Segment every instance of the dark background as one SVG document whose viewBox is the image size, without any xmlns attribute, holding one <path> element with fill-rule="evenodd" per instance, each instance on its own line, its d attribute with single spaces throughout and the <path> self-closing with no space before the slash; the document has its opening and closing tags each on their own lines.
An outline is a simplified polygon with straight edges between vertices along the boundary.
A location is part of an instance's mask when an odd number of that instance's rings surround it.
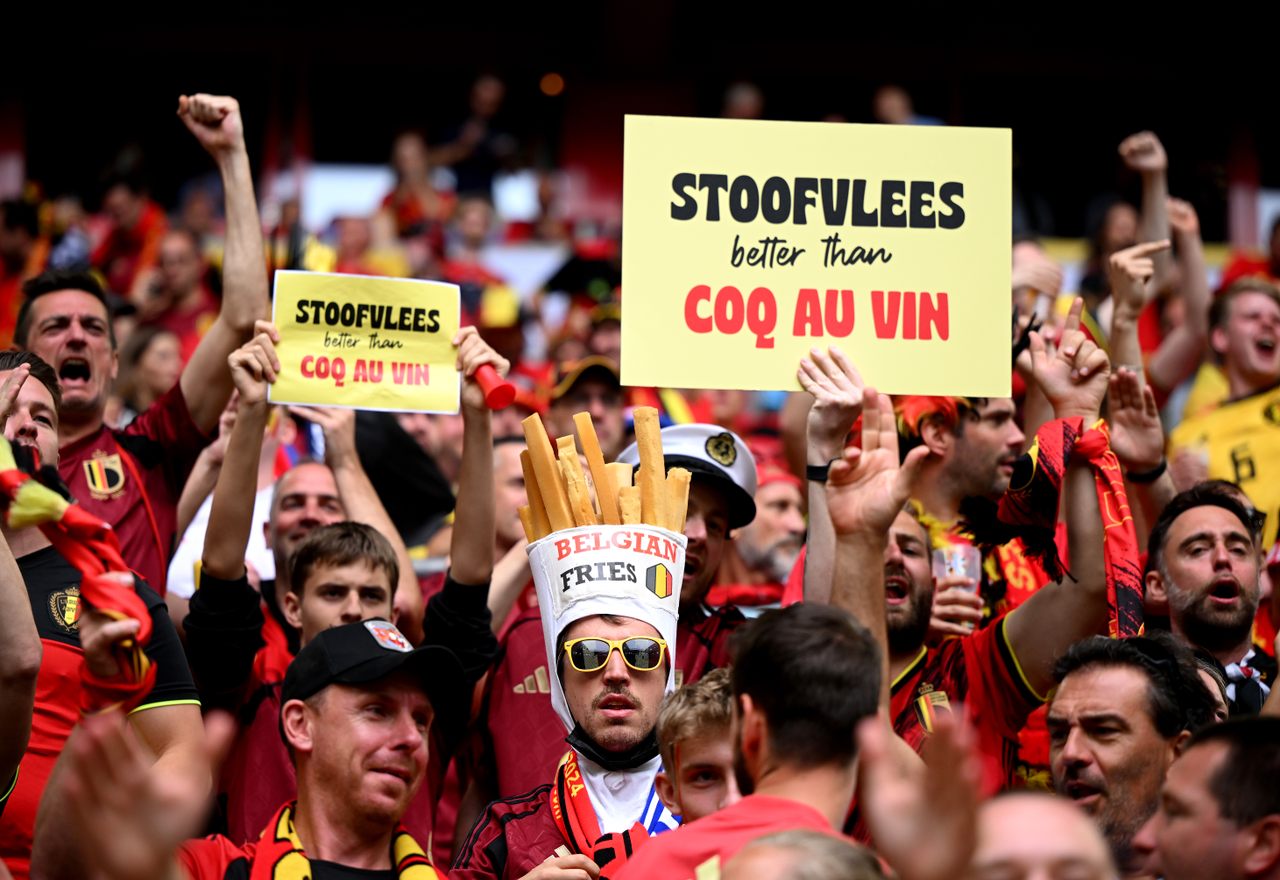
<svg viewBox="0 0 1280 880">
<path fill-rule="evenodd" d="M 301 132 L 315 161 L 384 162 L 395 131 L 420 126 L 434 142 L 465 115 L 468 85 L 480 71 L 494 71 L 506 79 L 508 117 L 535 165 L 585 165 L 605 188 L 621 181 L 623 112 L 718 115 L 726 85 L 749 78 L 766 93 L 766 118 L 812 120 L 837 112 L 850 121 L 870 121 L 871 95 L 881 83 L 896 82 L 913 93 L 917 112 L 957 124 L 1013 128 L 1017 188 L 1050 208 L 1040 232 L 1073 236 L 1084 235 L 1090 203 L 1109 192 L 1137 200 L 1137 182 L 1117 160 L 1116 147 L 1123 136 L 1148 127 L 1159 133 L 1171 156 L 1170 189 L 1197 205 L 1208 240 L 1226 238 L 1226 188 L 1231 179 L 1280 186 L 1280 161 L 1268 161 L 1280 139 L 1280 117 L 1271 103 L 1276 77 L 1266 22 L 1235 21 L 1233 41 L 1206 25 L 1171 21 L 1172 8 L 1123 22 L 1105 9 L 1011 7 L 962 15 L 945 6 L 901 7 L 902 17 L 784 3 L 766 10 L 665 1 L 548 8 L 469 4 L 465 7 L 239 3 L 124 22 L 99 8 L 62 8 L 7 30 L 0 98 L 4 140 L 24 143 L 28 173 L 50 192 L 80 191 L 95 205 L 99 178 L 126 145 L 140 149 L 153 193 L 171 206 L 182 181 L 210 170 L 207 159 L 172 114 L 180 92 L 233 93 L 242 103 L 255 168 L 265 155 L 286 156 L 291 138 Z M 567 87 L 559 98 L 541 95 L 537 82 L 548 70 L 563 74 Z"/>
</svg>

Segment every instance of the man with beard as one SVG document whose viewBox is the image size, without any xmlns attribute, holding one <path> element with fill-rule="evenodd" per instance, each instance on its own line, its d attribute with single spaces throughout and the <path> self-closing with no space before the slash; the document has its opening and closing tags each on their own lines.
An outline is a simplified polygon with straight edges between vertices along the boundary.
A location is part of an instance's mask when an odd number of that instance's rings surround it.
<svg viewBox="0 0 1280 880">
<path fill-rule="evenodd" d="M 910 504 L 894 519 L 883 555 L 885 619 L 890 690 L 890 719 L 897 734 L 919 752 L 924 749 L 937 715 L 960 702 L 976 732 L 982 764 L 982 787 L 984 795 L 1015 785 L 1019 731 L 1050 690 L 1053 664 L 1074 642 L 1103 630 L 1107 616 L 1107 590 L 1103 561 L 1103 531 L 1091 465 L 1074 456 L 1063 475 L 1063 507 L 1070 539 L 1068 567 L 1075 581 L 1050 583 L 988 626 L 933 646 L 926 643 L 936 593 L 967 584 L 958 577 L 932 581 L 931 535 Z M 1085 424 L 1093 424 L 1108 386 L 1108 359 L 1076 326 L 1063 336 L 1062 345 L 1051 358 L 1040 344 L 1034 361 L 1036 381 L 1060 419 L 1082 417 Z M 864 398 L 873 399 L 851 364 L 842 357 L 816 358 L 802 366 L 801 380 L 821 404 L 839 397 L 861 409 Z M 1000 428 L 984 416 L 961 432 L 986 450 L 988 464 L 998 463 L 1022 437 L 1010 415 Z M 918 463 L 910 486 L 913 494 L 932 484 L 920 475 L 932 466 L 939 481 L 939 454 L 931 447 L 926 455 L 917 446 L 907 456 Z M 852 597 L 861 605 L 849 606 L 850 587 L 836 580 L 832 601 L 843 600 L 867 626 L 876 624 L 865 590 Z M 810 548 L 834 546 L 831 518 L 812 516 Z M 996 465 L 988 489 L 1004 491 L 1009 479 L 1002 466 Z M 979 410 L 991 416 L 1004 411 L 998 401 Z M 862 429 L 865 442 L 872 405 L 868 402 Z M 947 431 L 946 446 L 954 452 L 958 437 Z M 930 421 L 924 429 L 927 436 L 939 435 Z M 806 596 L 812 601 L 827 600 L 822 594 Z"/>
<path fill-rule="evenodd" d="M 1146 858 L 1133 847 L 1134 836 L 1155 811 L 1165 774 L 1193 732 L 1213 721 L 1214 700 L 1200 679 L 1191 653 L 1166 637 L 1162 640 L 1142 637 L 1113 639 L 1097 636 L 1076 644 L 1060 659 L 1055 670 L 1058 683 L 1047 716 L 1054 789 L 1072 800 L 1098 824 L 1122 873 L 1131 877 L 1144 873 Z"/>
<path fill-rule="evenodd" d="M 806 528 L 804 501 L 801 480 L 776 463 L 759 463 L 759 486 L 755 494 L 756 516 L 751 523 L 734 533 L 717 574 L 717 583 L 707 595 L 709 605 L 757 606 L 775 604 L 782 600 L 784 587 L 804 547 Z"/>
<path fill-rule="evenodd" d="M 1155 607 L 1167 606 L 1172 632 L 1187 643 L 1211 653 L 1225 669 L 1229 680 L 1227 695 L 1232 715 L 1258 714 L 1276 677 L 1276 661 L 1252 646 L 1251 633 L 1260 598 L 1259 579 L 1259 547 L 1249 511 L 1230 487 L 1203 483 L 1177 495 L 1164 510 L 1151 533 L 1146 579 L 1147 601 Z"/>
<path fill-rule="evenodd" d="M 1026 437 L 1018 424 L 1015 402 L 1009 398 L 931 397 L 916 396 L 900 398 L 896 407 L 904 452 L 922 445 L 930 451 L 912 488 L 912 499 L 918 506 L 935 547 L 939 549 L 971 543 L 972 537 L 959 525 L 961 506 L 966 498 L 998 499 L 1009 486 L 1015 460 L 1022 454 Z M 983 626 L 1022 601 L 1048 579 L 1023 554 L 1016 540 L 987 554 L 977 592 L 980 604 L 970 591 L 954 590 L 939 595 L 935 613 L 941 622 L 964 625 L 972 622 L 971 609 L 983 609 Z M 947 633 L 958 634 L 955 628 L 942 627 Z"/>
</svg>

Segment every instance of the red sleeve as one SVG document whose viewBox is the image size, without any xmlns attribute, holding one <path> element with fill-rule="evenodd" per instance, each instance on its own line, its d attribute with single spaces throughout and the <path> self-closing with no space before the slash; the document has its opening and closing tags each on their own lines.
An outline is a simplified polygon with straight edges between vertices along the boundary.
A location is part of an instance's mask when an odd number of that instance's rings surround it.
<svg viewBox="0 0 1280 880">
<path fill-rule="evenodd" d="M 174 498 L 179 497 L 198 455 L 212 438 L 200 430 L 192 419 L 179 381 L 172 389 L 157 400 L 116 436 L 117 442 L 135 456 L 145 469 L 161 468 Z"/>
<path fill-rule="evenodd" d="M 1029 715 L 1043 703 L 1043 698 L 1036 694 L 1027 683 L 1005 634 L 1006 615 L 990 625 L 961 640 L 969 678 L 966 712 L 976 728 L 992 729 L 1007 739 L 1016 741 Z"/>
<path fill-rule="evenodd" d="M 224 880 L 230 867 L 238 861 L 250 862 L 253 856 L 256 844 L 235 845 L 227 838 L 221 835 L 185 842 L 178 851 L 177 858 L 185 876 L 194 880 Z"/>
</svg>

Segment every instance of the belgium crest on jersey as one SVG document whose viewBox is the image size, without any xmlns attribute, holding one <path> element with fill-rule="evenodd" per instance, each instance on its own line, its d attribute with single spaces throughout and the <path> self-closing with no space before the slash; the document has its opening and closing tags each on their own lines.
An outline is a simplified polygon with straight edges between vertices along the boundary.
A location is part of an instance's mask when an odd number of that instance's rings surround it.
<svg viewBox="0 0 1280 880">
<path fill-rule="evenodd" d="M 83 462 L 85 477 L 91 496 L 96 500 L 106 500 L 119 494 L 125 485 L 125 471 L 119 454 L 108 454 L 98 451 L 89 459 Z"/>
<path fill-rule="evenodd" d="M 81 610 L 81 594 L 78 586 L 73 585 L 63 589 L 57 590 L 49 594 L 48 601 L 49 612 L 52 620 L 58 628 L 67 633 L 71 633 L 77 631 L 77 625 Z"/>
</svg>

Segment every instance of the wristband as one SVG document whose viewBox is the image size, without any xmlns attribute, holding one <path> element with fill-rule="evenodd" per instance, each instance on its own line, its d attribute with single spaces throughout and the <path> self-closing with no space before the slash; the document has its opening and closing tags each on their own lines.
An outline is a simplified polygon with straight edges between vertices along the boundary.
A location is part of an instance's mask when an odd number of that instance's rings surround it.
<svg viewBox="0 0 1280 880">
<path fill-rule="evenodd" d="M 1147 471 L 1133 472 L 1126 472 L 1124 475 L 1125 479 L 1132 483 L 1139 484 L 1148 484 L 1152 483 L 1165 473 L 1168 465 L 1168 459 L 1162 457 L 1160 463 L 1155 467 Z"/>
<path fill-rule="evenodd" d="M 807 481 L 822 483 L 826 483 L 828 479 L 830 465 L 838 459 L 834 459 L 822 465 L 807 464 L 805 473 Z"/>
</svg>

